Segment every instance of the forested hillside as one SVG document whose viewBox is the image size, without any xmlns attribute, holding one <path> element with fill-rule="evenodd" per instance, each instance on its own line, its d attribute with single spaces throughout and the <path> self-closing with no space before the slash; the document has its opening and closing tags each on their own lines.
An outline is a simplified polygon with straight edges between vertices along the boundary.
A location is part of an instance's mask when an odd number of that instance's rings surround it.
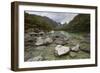
<svg viewBox="0 0 100 73">
<path fill-rule="evenodd" d="M 40 30 L 49 31 L 54 29 L 58 24 L 56 22 L 49 18 L 45 16 L 41 16 L 32 14 L 25 13 L 25 28 L 26 32 L 27 30 L 32 28 L 34 30 L 38 29 L 37 30 L 37 31 Z"/>
<path fill-rule="evenodd" d="M 90 32 L 90 15 L 88 14 L 80 14 L 76 16 L 76 18 L 75 16 L 73 20 L 68 23 L 70 24 L 66 24 L 65 22 L 63 29 L 66 31 L 73 32 L 87 32 L 85 33 Z"/>
</svg>

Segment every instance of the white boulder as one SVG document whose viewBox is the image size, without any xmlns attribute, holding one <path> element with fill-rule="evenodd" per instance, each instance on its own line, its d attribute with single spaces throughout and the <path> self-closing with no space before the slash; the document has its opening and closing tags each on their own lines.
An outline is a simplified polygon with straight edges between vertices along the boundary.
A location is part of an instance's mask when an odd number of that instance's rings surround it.
<svg viewBox="0 0 100 73">
<path fill-rule="evenodd" d="M 55 48 L 55 52 L 58 56 L 66 54 L 70 51 L 70 48 L 65 46 L 59 45 L 58 44 Z"/>
<path fill-rule="evenodd" d="M 52 43 L 53 42 L 52 38 L 48 37 L 47 36 L 44 40 L 44 43 Z"/>
<path fill-rule="evenodd" d="M 78 44 L 70 49 L 73 51 L 79 51 L 79 49 L 80 45 Z"/>
<path fill-rule="evenodd" d="M 36 45 L 38 46 L 44 44 L 44 39 L 42 37 L 38 37 L 36 40 L 35 46 Z"/>
</svg>

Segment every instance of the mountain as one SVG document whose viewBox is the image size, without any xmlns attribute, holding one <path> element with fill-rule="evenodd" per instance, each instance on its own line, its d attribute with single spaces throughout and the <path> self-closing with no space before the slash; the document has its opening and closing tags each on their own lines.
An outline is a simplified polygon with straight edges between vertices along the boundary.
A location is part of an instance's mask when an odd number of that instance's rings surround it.
<svg viewBox="0 0 100 73">
<path fill-rule="evenodd" d="M 62 26 L 64 26 L 63 29 L 63 30 L 71 32 L 90 32 L 90 14 L 80 14 L 76 16 L 75 16 L 73 20 L 68 23 L 70 24 L 66 24 L 66 23 Z"/>
<path fill-rule="evenodd" d="M 43 17 L 44 21 L 48 21 L 46 22 L 54 27 L 58 26 L 58 23 L 48 17 L 44 16 Z"/>
<path fill-rule="evenodd" d="M 57 26 L 58 26 L 58 23 L 51 19 L 45 16 L 40 16 L 38 15 L 25 13 L 24 22 L 25 20 L 24 24 L 25 22 L 25 29 L 26 31 L 31 28 L 35 30 L 36 29 L 45 31 L 49 31 L 53 29 Z"/>
</svg>

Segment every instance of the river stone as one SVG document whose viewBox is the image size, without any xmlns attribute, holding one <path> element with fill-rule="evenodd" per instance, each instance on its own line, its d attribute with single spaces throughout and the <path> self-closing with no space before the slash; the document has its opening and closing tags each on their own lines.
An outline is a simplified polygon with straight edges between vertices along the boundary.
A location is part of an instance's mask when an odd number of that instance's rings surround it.
<svg viewBox="0 0 100 73">
<path fill-rule="evenodd" d="M 73 51 L 77 51 L 75 52 L 79 51 L 80 45 L 78 44 L 70 49 Z"/>
<path fill-rule="evenodd" d="M 62 45 L 66 44 L 67 42 L 68 41 L 64 40 L 64 38 L 56 38 L 54 41 L 55 44 Z"/>
<path fill-rule="evenodd" d="M 72 51 L 68 54 L 72 57 L 74 57 L 78 54 L 76 52 L 72 52 Z"/>
<path fill-rule="evenodd" d="M 40 46 L 38 45 L 43 45 L 44 43 L 44 39 L 42 37 L 38 37 L 36 40 L 36 41 L 35 45 Z"/>
<path fill-rule="evenodd" d="M 44 40 L 44 43 L 46 43 L 44 44 L 51 43 L 53 42 L 52 38 L 51 38 L 47 36 Z"/>
<path fill-rule="evenodd" d="M 58 44 L 55 48 L 55 54 L 57 54 L 59 56 L 66 54 L 70 51 L 70 48 L 65 46 L 59 45 Z"/>
<path fill-rule="evenodd" d="M 59 38 L 54 41 L 55 44 L 59 44 L 59 45 L 63 44 L 63 40 Z"/>
</svg>

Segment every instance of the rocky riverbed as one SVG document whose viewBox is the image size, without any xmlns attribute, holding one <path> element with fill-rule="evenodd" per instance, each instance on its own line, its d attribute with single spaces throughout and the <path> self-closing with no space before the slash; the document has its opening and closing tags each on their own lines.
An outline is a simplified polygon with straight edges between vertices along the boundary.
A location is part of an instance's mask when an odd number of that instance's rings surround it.
<svg viewBox="0 0 100 73">
<path fill-rule="evenodd" d="M 25 33 L 25 38 L 24 38 L 25 40 L 24 61 L 42 61 L 49 60 L 47 61 L 54 60 L 60 60 L 75 59 L 85 59 L 90 58 L 90 35 L 87 33 L 70 33 L 63 31 L 52 31 L 48 32 L 38 32 L 40 33 L 33 32 L 29 32 Z"/>
</svg>

